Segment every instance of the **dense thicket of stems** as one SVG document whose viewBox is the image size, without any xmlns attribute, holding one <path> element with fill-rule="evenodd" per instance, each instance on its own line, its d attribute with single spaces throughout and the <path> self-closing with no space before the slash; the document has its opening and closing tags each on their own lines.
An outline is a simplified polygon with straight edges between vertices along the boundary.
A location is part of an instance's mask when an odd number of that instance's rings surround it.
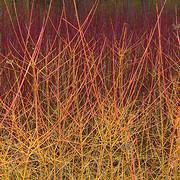
<svg viewBox="0 0 180 180">
<path fill-rule="evenodd" d="M 78 8 L 75 0 L 71 5 L 74 9 L 73 16 L 68 14 L 68 10 L 65 1 L 62 1 L 60 14 L 53 13 L 54 4 L 52 0 L 42 12 L 38 10 L 39 6 L 33 1 L 27 4 L 27 10 L 18 9 L 15 2 L 10 6 L 5 0 L 3 5 L 6 10 L 2 13 L 9 19 L 8 24 L 0 27 L 3 33 L 1 40 L 0 69 L 0 176 L 4 179 L 99 179 L 178 179 L 179 134 L 178 78 L 179 64 L 179 33 L 177 28 L 169 27 L 172 17 L 163 20 L 166 0 L 162 5 L 156 5 L 156 16 L 152 16 L 151 20 L 144 22 L 143 26 L 139 20 L 134 26 L 124 22 L 121 15 L 115 19 L 111 18 L 107 21 L 109 15 L 96 16 L 98 1 L 94 3 L 83 18 L 79 15 Z M 177 25 L 177 10 L 173 18 Z"/>
</svg>

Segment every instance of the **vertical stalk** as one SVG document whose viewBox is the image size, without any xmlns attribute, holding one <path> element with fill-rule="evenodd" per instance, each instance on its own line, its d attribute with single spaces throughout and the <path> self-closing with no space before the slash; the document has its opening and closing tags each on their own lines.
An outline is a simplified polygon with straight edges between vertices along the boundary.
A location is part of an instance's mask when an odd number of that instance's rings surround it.
<svg viewBox="0 0 180 180">
<path fill-rule="evenodd" d="M 161 158 L 162 162 L 162 178 L 164 178 L 165 174 L 165 169 L 164 165 L 165 161 L 164 156 L 165 156 L 164 151 L 164 132 L 165 130 L 163 118 L 163 98 L 162 94 L 163 90 L 164 79 L 163 66 L 162 49 L 161 36 L 161 29 L 160 18 L 158 18 L 159 14 L 158 6 L 158 2 L 156 0 L 156 5 L 157 21 L 158 38 L 158 45 L 159 43 L 158 52 L 158 83 L 159 89 L 160 105 L 160 113 L 161 129 L 161 150 L 162 160 Z"/>
</svg>

